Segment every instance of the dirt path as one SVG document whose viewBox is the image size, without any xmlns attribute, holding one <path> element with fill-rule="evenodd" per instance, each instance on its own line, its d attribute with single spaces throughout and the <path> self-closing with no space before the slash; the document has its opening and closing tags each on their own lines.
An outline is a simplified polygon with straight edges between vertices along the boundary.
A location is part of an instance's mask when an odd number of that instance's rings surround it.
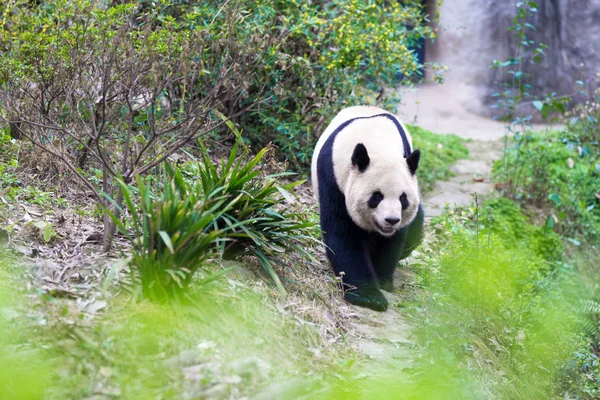
<svg viewBox="0 0 600 400">
<path fill-rule="evenodd" d="M 504 136 L 505 129 L 502 123 L 473 114 L 468 109 L 468 99 L 464 96 L 467 91 L 436 85 L 424 85 L 416 89 L 408 89 L 403 95 L 403 102 L 399 116 L 408 123 L 415 123 L 434 132 L 443 134 L 452 133 L 470 140 L 466 145 L 470 152 L 470 159 L 458 161 L 451 169 L 455 176 L 444 182 L 437 182 L 434 190 L 424 196 L 424 201 L 426 216 L 431 217 L 443 214 L 447 202 L 450 207 L 470 205 L 473 193 L 486 194 L 492 190 L 491 173 L 493 162 L 502 156 L 503 146 L 500 140 Z M 402 306 L 415 278 L 405 269 L 399 268 L 395 277 L 397 293 L 384 293 L 391 304 L 387 312 L 380 313 L 365 309 L 356 308 L 357 320 L 351 324 L 354 331 L 350 339 L 357 351 L 365 356 L 362 362 L 369 375 L 375 376 L 382 371 L 394 371 L 397 375 L 405 368 L 410 366 L 417 353 L 411 338 L 411 325 Z"/>
<path fill-rule="evenodd" d="M 500 140 L 505 134 L 505 124 L 471 112 L 473 89 L 450 84 L 446 85 L 427 84 L 414 88 L 403 89 L 403 99 L 399 114 L 404 121 L 418 124 L 424 128 L 440 134 L 453 133 L 471 141 L 466 144 L 470 153 L 470 160 L 459 160 L 450 170 L 456 175 L 447 181 L 436 183 L 433 191 L 425 195 L 424 201 L 426 217 L 441 216 L 447 203 L 449 207 L 470 205 L 473 199 L 473 193 L 484 195 L 492 191 L 491 174 L 493 163 L 502 156 L 503 146 Z"/>
<path fill-rule="evenodd" d="M 458 207 L 467 206 L 473 202 L 473 194 L 486 195 L 492 191 L 491 175 L 493 163 L 502 157 L 502 148 L 500 143 L 496 141 L 483 141 L 476 140 L 466 143 L 471 159 L 461 160 L 449 168 L 455 175 L 447 181 L 438 181 L 432 191 L 424 196 L 424 205 L 426 217 L 432 217 L 442 215 L 446 205 L 450 207 Z"/>
</svg>

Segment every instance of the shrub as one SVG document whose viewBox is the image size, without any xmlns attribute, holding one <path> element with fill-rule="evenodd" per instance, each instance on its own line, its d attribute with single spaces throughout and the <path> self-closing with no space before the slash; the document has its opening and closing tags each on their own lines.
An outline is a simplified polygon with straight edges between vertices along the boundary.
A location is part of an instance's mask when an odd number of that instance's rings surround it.
<svg viewBox="0 0 600 400">
<path fill-rule="evenodd" d="M 423 38 L 434 37 L 421 6 L 417 1 L 404 2 L 320 1 L 303 4 L 276 0 L 258 1 L 172 3 L 165 0 L 154 2 L 113 2 L 107 6 L 91 0 L 49 0 L 36 7 L 24 0 L 1 4 L 0 45 L 3 49 L 0 58 L 0 117 L 22 137 L 64 164 L 63 174 L 78 178 L 98 202 L 105 202 L 99 191 L 109 192 L 119 207 L 123 201 L 117 177 L 131 183 L 135 174 L 145 174 L 199 136 L 217 130 L 224 122 L 217 115 L 224 114 L 244 127 L 246 139 L 257 149 L 271 142 L 276 143 L 289 161 L 299 170 L 308 165 L 316 134 L 335 110 L 345 104 L 373 102 L 384 87 L 391 85 L 397 73 L 414 74 L 420 68 L 410 47 Z M 105 213 L 104 250 L 109 250 L 115 226 Z M 100 185 L 91 170 L 99 171 Z"/>
<path fill-rule="evenodd" d="M 277 179 L 290 174 L 285 173 L 266 175 L 256 168 L 263 160 L 268 148 L 264 148 L 255 156 L 251 158 L 245 150 L 238 158 L 239 143 L 235 143 L 227 162 L 222 161 L 219 169 L 213 165 L 204 146 L 202 152 L 203 162 L 196 165 L 200 185 L 194 186 L 195 196 L 212 197 L 215 193 L 236 198 L 235 202 L 229 206 L 225 203 L 217 207 L 218 214 L 213 221 L 213 229 L 226 229 L 229 243 L 223 243 L 222 254 L 226 257 L 239 257 L 245 255 L 254 255 L 282 292 L 286 292 L 273 266 L 273 262 L 279 262 L 278 256 L 289 250 L 294 250 L 312 260 L 311 255 L 304 246 L 308 242 L 318 242 L 319 233 L 316 222 L 310 219 L 308 214 L 286 211 L 279 207 L 277 197 L 293 197 L 290 192 L 303 181 L 280 184 Z"/>
<path fill-rule="evenodd" d="M 420 304 L 417 337 L 426 349 L 417 364 L 418 379 L 434 376 L 428 370 L 434 364 L 437 379 L 451 383 L 451 388 L 477 392 L 476 398 L 517 398 L 548 399 L 560 394 L 560 383 L 566 365 L 580 345 L 579 317 L 576 312 L 578 292 L 572 292 L 568 280 L 574 278 L 558 271 L 560 252 L 548 254 L 543 246 L 538 246 L 538 232 L 544 230 L 528 223 L 516 204 L 506 199 L 498 199 L 445 215 L 434 220 L 432 225 L 440 235 L 427 259 L 416 263 L 418 276 L 425 287 Z M 543 231 L 550 239 L 560 243 L 555 233 Z"/>
<path fill-rule="evenodd" d="M 308 167 L 317 135 L 332 116 L 343 106 L 367 103 L 380 103 L 394 111 L 398 103 L 396 94 L 384 90 L 397 84 L 399 74 L 414 79 L 422 68 L 412 48 L 425 39 L 435 37 L 420 1 L 390 2 L 383 1 L 343 0 L 302 2 L 274 0 L 242 0 L 221 4 L 217 2 L 206 2 L 175 6 L 171 2 L 159 1 L 147 6 L 159 22 L 175 16 L 183 29 L 206 31 L 209 38 L 218 37 L 227 29 L 231 32 L 231 41 L 222 46 L 234 46 L 250 57 L 257 53 L 265 55 L 250 75 L 243 76 L 219 95 L 223 102 L 220 111 L 231 117 L 254 97 L 266 92 L 268 101 L 233 119 L 243 130 L 247 141 L 257 150 L 272 142 L 278 146 L 284 156 L 297 171 Z M 245 89 L 241 94 L 237 94 L 237 86 Z"/>
<path fill-rule="evenodd" d="M 595 143 L 582 143 L 572 128 L 568 127 L 566 131 L 543 134 L 529 134 L 525 145 L 511 149 L 507 154 L 505 163 L 515 167 L 518 172 L 513 191 L 504 179 L 503 169 L 504 165 L 497 163 L 494 169 L 494 177 L 505 189 L 505 193 L 510 195 L 526 204 L 533 205 L 544 210 L 547 225 L 568 237 L 578 236 L 592 240 L 600 237 L 600 165 L 600 152 Z"/>
<path fill-rule="evenodd" d="M 0 54 L 1 118 L 36 147 L 61 161 L 67 174 L 79 179 L 98 202 L 106 201 L 100 195 L 100 188 L 89 168 L 99 169 L 102 192 L 110 193 L 117 206 L 122 205 L 122 195 L 116 181 L 119 176 L 126 182 L 132 182 L 134 174 L 144 175 L 186 145 L 224 123 L 215 111 L 223 110 L 232 118 L 261 103 L 268 94 L 265 88 L 276 90 L 277 86 L 267 84 L 286 80 L 278 72 L 284 67 L 271 69 L 262 66 L 272 65 L 270 50 L 278 41 L 265 39 L 255 46 L 248 46 L 246 36 L 240 37 L 235 27 L 241 15 L 232 8 L 216 30 L 211 27 L 192 29 L 172 18 L 158 18 L 153 12 L 141 13 L 134 2 L 106 8 L 93 0 L 49 0 L 41 8 L 30 8 L 20 2 L 3 5 L 4 16 L 11 16 L 10 30 L 0 32 L 0 39 L 7 50 Z M 104 250 L 109 250 L 115 226 L 105 214 Z M 249 81 L 254 83 L 249 87 L 243 83 Z M 118 206 L 111 212 L 118 213 Z"/>
<path fill-rule="evenodd" d="M 120 181 L 125 205 L 131 217 L 130 230 L 113 215 L 111 215 L 121 233 L 125 235 L 133 245 L 131 263 L 139 273 L 144 297 L 156 300 L 163 300 L 167 298 L 179 298 L 190 282 L 193 275 L 214 250 L 215 242 L 223 237 L 224 231 L 212 229 L 213 219 L 219 217 L 218 209 L 227 199 L 198 198 L 178 172 L 174 171 L 169 165 L 165 164 L 166 176 L 158 194 L 154 193 L 149 180 L 145 182 L 138 176 L 135 189 Z M 223 209 L 232 204 L 231 199 Z"/>
<path fill-rule="evenodd" d="M 16 142 L 6 130 L 0 129 L 0 184 L 4 189 L 7 185 L 9 187 L 19 184 L 18 180 L 15 174 L 15 172 L 19 164 L 18 154 Z"/>
<path fill-rule="evenodd" d="M 217 166 L 213 165 L 206 147 L 201 143 L 202 161 L 182 169 L 183 173 L 165 164 L 163 184 L 158 188 L 152 189 L 152 178 L 145 181 L 138 177 L 134 188 L 120 181 L 124 202 L 131 217 L 131 229 L 112 215 L 119 231 L 126 235 L 133 245 L 132 263 L 139 273 L 145 298 L 158 299 L 180 297 L 190 283 L 193 275 L 207 258 L 220 255 L 229 258 L 238 258 L 249 255 L 256 258 L 281 291 L 286 292 L 273 264 L 281 262 L 281 257 L 287 250 L 295 250 L 306 257 L 313 258 L 304 247 L 310 242 L 317 242 L 317 224 L 309 219 L 305 214 L 280 210 L 278 197 L 283 193 L 287 197 L 292 196 L 289 192 L 301 182 L 281 184 L 277 181 L 281 174 L 265 175 L 259 168 L 268 149 L 263 150 L 251 158 L 246 151 L 239 155 L 239 141 L 234 146 L 228 159 Z M 204 282 L 218 278 L 218 274 L 207 277 Z M 185 179 L 185 174 L 193 179 Z"/>
</svg>

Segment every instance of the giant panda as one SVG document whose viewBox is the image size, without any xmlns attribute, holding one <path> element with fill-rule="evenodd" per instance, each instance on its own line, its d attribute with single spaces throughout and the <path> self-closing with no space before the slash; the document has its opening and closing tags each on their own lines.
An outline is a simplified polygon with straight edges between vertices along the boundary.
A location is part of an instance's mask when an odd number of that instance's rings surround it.
<svg viewBox="0 0 600 400">
<path fill-rule="evenodd" d="M 421 152 L 412 149 L 412 139 L 404 125 L 392 114 L 378 107 L 354 106 L 343 110 L 337 114 L 318 140 L 312 157 L 311 174 L 314 195 L 320 207 L 320 222 L 327 255 L 336 275 L 342 279 L 345 299 L 350 303 L 379 311 L 385 311 L 389 304 L 380 290 L 393 291 L 393 275 L 399 260 L 406 258 L 422 241 L 424 216 L 416 174 Z"/>
</svg>

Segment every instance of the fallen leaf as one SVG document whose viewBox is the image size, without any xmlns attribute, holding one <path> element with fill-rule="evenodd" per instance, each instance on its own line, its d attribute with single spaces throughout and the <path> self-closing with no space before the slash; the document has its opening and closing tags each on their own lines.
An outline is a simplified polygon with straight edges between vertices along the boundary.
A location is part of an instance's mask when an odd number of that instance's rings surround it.
<svg viewBox="0 0 600 400">
<path fill-rule="evenodd" d="M 484 182 L 485 178 L 481 177 L 475 177 L 474 176 L 473 181 L 478 182 Z"/>
<path fill-rule="evenodd" d="M 21 207 L 29 214 L 37 217 L 41 217 L 43 214 L 43 212 L 33 207 L 24 205 L 25 204 L 21 204 Z"/>
<path fill-rule="evenodd" d="M 22 218 L 23 221 L 28 222 L 32 221 L 33 219 L 26 210 L 25 213 Z"/>
<path fill-rule="evenodd" d="M 568 158 L 567 163 L 568 163 L 568 167 L 572 169 L 574 166 L 574 160 L 572 158 Z"/>
</svg>

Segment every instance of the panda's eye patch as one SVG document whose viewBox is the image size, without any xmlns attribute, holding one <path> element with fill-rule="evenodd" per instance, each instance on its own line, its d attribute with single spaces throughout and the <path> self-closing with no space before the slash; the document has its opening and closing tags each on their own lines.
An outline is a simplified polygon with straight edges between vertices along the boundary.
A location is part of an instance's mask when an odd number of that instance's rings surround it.
<svg viewBox="0 0 600 400">
<path fill-rule="evenodd" d="M 406 193 L 404 193 L 399 197 L 402 207 L 403 210 L 407 209 L 409 205 L 409 202 Z"/>
<path fill-rule="evenodd" d="M 368 206 L 371 208 L 376 208 L 383 199 L 384 198 L 383 194 L 379 191 L 375 191 L 371 196 L 369 200 L 368 201 Z"/>
</svg>

